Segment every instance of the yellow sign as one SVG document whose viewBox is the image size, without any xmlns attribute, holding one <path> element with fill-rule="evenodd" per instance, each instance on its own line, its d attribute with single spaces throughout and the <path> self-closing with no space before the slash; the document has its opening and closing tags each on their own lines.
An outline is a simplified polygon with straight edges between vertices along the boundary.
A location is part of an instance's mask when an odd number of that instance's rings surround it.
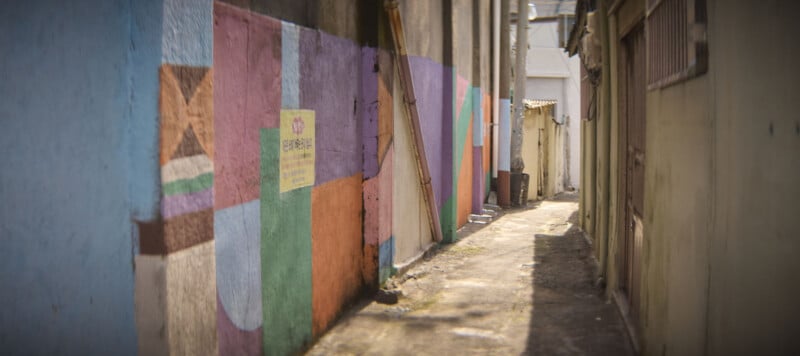
<svg viewBox="0 0 800 356">
<path fill-rule="evenodd" d="M 311 110 L 282 110 L 280 120 L 280 193 L 307 186 L 313 186 L 315 179 L 315 112 Z"/>
</svg>

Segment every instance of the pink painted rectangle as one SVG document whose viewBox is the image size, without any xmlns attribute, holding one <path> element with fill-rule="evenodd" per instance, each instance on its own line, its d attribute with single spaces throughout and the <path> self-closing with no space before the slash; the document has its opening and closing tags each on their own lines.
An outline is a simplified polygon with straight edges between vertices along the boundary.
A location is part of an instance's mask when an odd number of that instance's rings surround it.
<svg viewBox="0 0 800 356">
<path fill-rule="evenodd" d="M 215 192 L 214 208 L 218 210 L 256 199 L 260 197 L 260 129 L 278 127 L 281 96 L 281 24 L 278 20 L 220 3 L 215 3 L 214 48 L 214 106 L 215 154 L 214 158 L 215 174 L 214 188 Z"/>
</svg>

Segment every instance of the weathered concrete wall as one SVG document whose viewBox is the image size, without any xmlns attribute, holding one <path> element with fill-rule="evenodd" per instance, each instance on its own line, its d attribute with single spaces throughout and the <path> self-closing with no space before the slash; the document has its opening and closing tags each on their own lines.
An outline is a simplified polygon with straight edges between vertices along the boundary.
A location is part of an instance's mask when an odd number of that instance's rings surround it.
<svg viewBox="0 0 800 356">
<path fill-rule="evenodd" d="M 650 257 L 646 262 L 643 295 L 647 296 L 647 327 L 644 331 L 645 350 L 667 350 L 667 354 L 744 354 L 758 352 L 781 354 L 797 348 L 798 344 L 786 329 L 790 316 L 800 315 L 800 310 L 789 296 L 798 293 L 797 288 L 787 282 L 798 265 L 791 256 L 779 257 L 775 254 L 798 249 L 798 240 L 781 237 L 797 236 L 799 228 L 791 214 L 798 191 L 795 182 L 800 173 L 796 164 L 797 137 L 792 103 L 779 95 L 762 95 L 776 89 L 781 93 L 798 91 L 797 83 L 788 79 L 796 69 L 783 59 L 800 50 L 788 33 L 791 20 L 779 15 L 791 10 L 766 4 L 756 9 L 742 3 L 710 6 L 709 43 L 712 55 L 708 75 L 648 94 L 648 161 L 646 183 L 650 217 L 645 222 L 646 249 Z M 741 51 L 740 43 L 761 43 L 760 38 L 772 38 L 789 46 L 779 49 L 767 44 L 760 49 Z M 732 30 L 731 24 L 746 20 L 747 26 Z M 740 104 L 759 96 L 753 106 Z"/>
<path fill-rule="evenodd" d="M 3 88 L 2 112 L 15 118 L 1 144 L 16 155 L 3 158 L 18 170 L 2 172 L 2 196 L 18 207 L 3 209 L 2 236 L 12 236 L 4 255 L 2 301 L 14 308 L 2 317 L 1 350 L 37 353 L 119 353 L 119 349 L 144 354 L 265 354 L 297 352 L 327 328 L 364 287 L 373 288 L 395 271 L 394 266 L 420 254 L 432 241 L 407 136 L 395 151 L 394 131 L 405 124 L 401 94 L 386 40 L 386 26 L 378 24 L 380 6 L 367 1 L 213 1 L 158 0 L 89 5 L 2 5 L 9 29 L 3 32 L 3 72 L 9 80 Z M 473 54 L 472 0 L 455 3 L 403 2 L 425 141 L 433 173 L 436 202 L 451 240 L 473 206 L 476 177 L 488 171 L 488 156 L 475 158 L 485 147 L 476 144 L 488 115 L 473 119 L 473 112 L 488 112 L 488 91 L 470 83 L 472 72 Z M 299 108 L 316 111 L 315 185 L 279 193 L 279 110 Z M 43 188 L 49 176 L 59 176 L 59 189 Z M 465 58 L 461 65 L 451 64 L 454 53 Z M 47 105 L 36 104 L 33 97 L 48 96 Z M 67 168 L 65 154 L 80 162 Z M 19 139 L 46 135 L 42 142 Z M 57 241 L 40 236 L 73 236 Z M 393 177 L 400 165 L 406 178 Z M 488 42 L 488 23 L 480 26 Z M 88 16 L 109 21 L 82 21 Z"/>
<path fill-rule="evenodd" d="M 313 331 L 315 336 L 324 331 L 338 314 L 343 306 L 356 296 L 362 285 L 361 271 L 362 265 L 362 179 L 363 162 L 362 127 L 366 118 L 359 116 L 360 104 L 365 104 L 361 97 L 367 93 L 372 97 L 377 97 L 377 77 L 358 78 L 363 74 L 362 68 L 374 68 L 377 59 L 373 50 L 362 57 L 362 49 L 353 41 L 321 32 L 302 28 L 300 32 L 300 108 L 316 110 L 317 177 L 312 197 L 313 281 Z M 374 175 L 375 171 L 367 170 L 365 174 Z M 377 152 L 373 150 L 372 155 L 377 156 Z M 369 85 L 363 85 L 367 80 Z"/>
<path fill-rule="evenodd" d="M 542 124 L 548 115 L 542 111 L 530 109 L 526 111 L 525 119 L 523 123 L 523 134 L 522 157 L 525 163 L 523 173 L 529 174 L 528 197 L 528 201 L 537 199 L 537 192 L 541 182 L 541 172 L 539 158 L 539 143 L 543 135 L 543 131 Z"/>
<path fill-rule="evenodd" d="M 441 1 L 404 1 L 399 3 L 400 12 L 402 14 L 407 46 L 407 53 L 411 56 L 428 58 L 440 64 L 444 62 L 444 58 L 445 44 L 443 38 L 444 21 L 443 16 L 443 9 L 444 3 Z"/>
<path fill-rule="evenodd" d="M 362 283 L 362 195 L 362 175 L 360 173 L 352 176 L 332 181 L 314 188 L 312 192 L 312 255 L 313 315 L 313 332 L 316 337 L 327 329 L 338 314 L 342 306 L 348 304 L 360 291 Z"/>
<path fill-rule="evenodd" d="M 408 261 L 433 242 L 430 224 L 426 211 L 426 207 L 423 197 L 412 147 L 412 140 L 405 110 L 401 95 L 395 95 L 394 106 L 394 138 L 393 183 L 393 235 L 389 244 L 381 243 L 395 248 L 394 257 L 399 264 Z M 399 82 L 399 77 L 394 79 L 394 93 L 402 93 Z M 386 273 L 382 269 L 381 274 L 382 281 Z"/>
<path fill-rule="evenodd" d="M 712 142 L 712 122 L 707 104 L 709 97 L 708 77 L 706 76 L 661 90 L 649 91 L 647 98 L 644 234 L 642 269 L 642 294 L 643 336 L 646 341 L 644 349 L 645 353 L 658 353 L 665 345 L 669 354 L 702 354 L 704 350 L 706 297 L 708 276 L 708 239 L 710 227 L 712 192 L 711 185 Z"/>
<path fill-rule="evenodd" d="M 709 29 L 710 75 L 715 88 L 711 104 L 714 109 L 713 165 L 714 195 L 712 212 L 715 226 L 710 248 L 711 272 L 709 284 L 708 336 L 707 349 L 710 354 L 792 354 L 800 352 L 800 343 L 793 323 L 800 317 L 800 307 L 795 298 L 800 292 L 800 286 L 793 282 L 800 267 L 796 252 L 800 250 L 800 222 L 797 218 L 800 195 L 800 123 L 797 114 L 797 94 L 800 90 L 800 72 L 794 60 L 800 53 L 800 45 L 796 38 L 796 21 L 793 15 L 800 11 L 800 4 L 773 1 L 764 3 L 709 1 Z"/>
<path fill-rule="evenodd" d="M 558 165 L 560 171 L 551 171 L 552 175 L 558 175 L 558 184 L 551 186 L 552 191 L 557 193 L 564 190 L 565 185 L 572 184 L 573 173 L 569 168 L 572 164 L 573 159 L 580 159 L 580 147 L 572 147 L 571 138 L 580 139 L 579 125 L 580 121 L 576 115 L 574 120 L 572 114 L 579 115 L 579 107 L 576 111 L 575 106 L 579 106 L 579 102 L 574 101 L 580 96 L 570 96 L 569 92 L 574 90 L 573 78 L 546 78 L 528 77 L 526 84 L 526 96 L 531 99 L 546 100 L 552 100 L 556 102 L 552 116 L 564 124 L 560 126 L 561 133 L 557 136 L 560 141 L 560 146 L 553 146 L 552 150 L 560 150 Z M 579 175 L 576 171 L 573 178 L 578 179 Z M 568 174 L 570 179 L 565 179 Z M 550 193 L 544 196 L 551 196 Z M 574 163 L 578 165 L 580 161 Z"/>
<path fill-rule="evenodd" d="M 478 12 L 479 34 L 479 83 L 478 88 L 474 88 L 478 93 L 480 101 L 473 100 L 474 108 L 476 103 L 482 110 L 479 115 L 474 116 L 474 123 L 481 125 L 480 130 L 475 125 L 473 144 L 476 149 L 472 159 L 478 158 L 481 162 L 482 172 L 482 189 L 474 189 L 473 195 L 482 193 L 480 200 L 482 204 L 490 193 L 491 178 L 492 138 L 492 94 L 493 90 L 492 85 L 492 45 L 491 41 L 493 28 L 492 19 L 492 10 L 493 6 L 491 0 L 478 0 L 479 4 Z"/>
<path fill-rule="evenodd" d="M 528 78 L 526 84 L 526 98 L 531 99 L 539 99 L 558 100 L 555 117 L 566 122 L 565 139 L 565 175 L 567 179 L 564 184 L 577 188 L 580 184 L 580 120 L 581 116 L 580 107 L 580 61 L 579 56 L 569 57 L 558 45 L 558 22 L 554 21 L 532 23 L 528 32 L 530 47 L 528 53 L 526 67 Z"/>
<path fill-rule="evenodd" d="M 472 134 L 477 133 L 478 138 L 488 137 L 488 130 L 482 130 L 482 123 L 476 130 L 473 120 L 473 112 L 483 109 L 483 94 L 479 89 L 479 83 L 470 84 L 479 78 L 473 78 L 473 20 L 473 2 L 468 0 L 449 2 L 405 2 L 401 5 L 416 91 L 427 158 L 430 163 L 433 186 L 444 235 L 446 241 L 451 241 L 457 228 L 465 224 L 469 213 L 477 209 L 476 201 L 483 201 L 482 194 L 474 195 L 476 188 L 486 184 L 482 174 L 476 174 L 484 164 L 482 143 Z M 489 29 L 489 23 L 484 23 L 481 27 Z M 484 70 L 488 73 L 488 56 Z M 482 113 L 479 120 L 484 121 Z"/>
<path fill-rule="evenodd" d="M 430 165 L 430 173 L 437 206 L 440 210 L 452 193 L 452 173 L 453 161 L 446 157 L 452 157 L 452 142 L 444 142 L 452 139 L 452 128 L 453 116 L 452 112 L 453 84 L 452 68 L 447 68 L 431 59 L 423 57 L 409 57 L 410 61 L 420 116 L 420 123 L 428 161 Z"/>
<path fill-rule="evenodd" d="M 581 159 L 580 154 L 580 129 L 581 119 L 580 66 L 580 59 L 576 56 L 568 59 L 568 65 L 570 72 L 569 78 L 564 79 L 564 92 L 565 100 L 562 105 L 564 110 L 566 130 L 565 137 L 566 142 L 565 167 L 568 178 L 564 183 L 578 190 L 580 187 L 580 163 Z"/>
<path fill-rule="evenodd" d="M 220 305 L 225 309 L 219 312 L 220 354 L 289 353 L 298 351 L 327 329 L 345 306 L 351 302 L 364 287 L 377 287 L 382 242 L 391 241 L 392 187 L 392 79 L 393 68 L 388 52 L 362 46 L 350 39 L 287 22 L 241 7 L 216 3 L 217 66 L 219 129 L 216 133 L 220 152 L 217 158 L 219 174 L 216 191 L 220 268 L 217 272 Z M 315 186 L 278 193 L 278 133 L 280 109 L 312 109 L 315 113 Z"/>
<path fill-rule="evenodd" d="M 0 210 L 0 301 L 4 307 L 0 321 L 0 354 L 136 354 L 137 346 L 133 300 L 134 290 L 132 218 L 151 217 L 155 212 L 154 183 L 157 172 L 154 157 L 146 170 L 132 173 L 130 158 L 149 155 L 156 150 L 155 129 L 138 132 L 138 125 L 155 126 L 157 103 L 157 66 L 160 61 L 160 33 L 152 34 L 131 25 L 134 10 L 128 1 L 96 1 L 77 3 L 53 1 L 3 2 L 0 6 L 0 113 L 3 128 L 0 132 L 0 164 L 0 196 L 4 200 Z M 148 88 L 154 88 L 147 97 L 132 95 Z M 150 183 L 132 184 L 134 178 L 149 179 Z M 146 148 L 133 143 L 137 137 L 147 142 Z M 129 137 L 129 128 L 142 135 Z M 132 54 L 131 41 L 139 45 Z M 157 20 L 161 13 L 155 12 L 151 15 Z M 133 64 L 131 57 L 143 60 Z"/>
<path fill-rule="evenodd" d="M 452 47 L 444 49 L 452 51 L 453 66 L 456 70 L 457 75 L 466 79 L 468 83 L 472 83 L 472 79 L 473 69 L 472 65 L 473 61 L 473 0 L 450 0 L 452 9 L 451 12 L 452 19 L 450 25 L 452 28 Z"/>
<path fill-rule="evenodd" d="M 261 263 L 262 273 L 261 278 L 263 298 L 263 341 L 264 353 L 287 354 L 300 349 L 312 341 L 312 310 L 312 250 L 311 187 L 304 187 L 283 193 L 279 193 L 279 162 L 280 140 L 279 130 L 272 128 L 261 129 L 262 156 L 261 173 L 262 177 L 261 202 Z"/>
<path fill-rule="evenodd" d="M 189 4 L 176 0 L 165 0 L 163 4 L 162 36 L 161 40 L 162 56 L 159 70 L 158 115 L 160 182 L 160 213 L 155 221 L 139 223 L 139 249 L 140 255 L 136 256 L 136 307 L 140 349 L 142 353 L 217 354 L 217 327 L 213 196 L 214 164 L 213 58 L 213 8 L 210 0 Z M 160 288 L 153 286 L 152 280 L 161 281 Z"/>
<path fill-rule="evenodd" d="M 487 43 L 490 27 L 488 14 L 482 17 L 473 13 L 482 7 L 488 8 L 489 4 L 464 0 L 450 2 L 404 2 L 399 5 L 403 16 L 413 78 L 417 97 L 426 155 L 430 165 L 433 187 L 437 206 L 440 210 L 440 217 L 445 241 L 452 241 L 456 229 L 465 224 L 469 213 L 479 210 L 482 204 L 488 169 L 488 154 L 484 156 L 484 137 L 488 143 L 489 131 L 484 129 L 484 124 L 490 117 L 483 118 L 484 99 L 489 93 L 480 89 L 480 73 L 489 73 L 488 43 L 485 56 L 475 55 L 473 45 L 482 41 L 474 35 L 483 33 Z M 475 31 L 474 22 L 479 22 L 480 31 Z M 476 112 L 478 116 L 477 124 L 474 119 Z M 480 22 L 483 17 L 487 22 Z"/>
<path fill-rule="evenodd" d="M 285 39 L 287 45 L 281 47 L 283 29 L 280 22 L 251 14 L 246 11 L 217 3 L 214 7 L 215 115 L 215 132 L 216 140 L 214 201 L 215 209 L 215 235 L 217 251 L 218 316 L 219 354 L 234 354 L 239 353 L 258 354 L 262 351 L 263 338 L 262 237 L 262 210 L 267 208 L 261 204 L 262 184 L 261 162 L 262 156 L 261 128 L 279 128 L 279 112 L 282 102 L 281 88 L 283 69 L 282 52 L 273 51 L 275 47 L 286 48 L 297 62 L 297 37 L 294 31 L 294 42 Z M 290 107 L 297 108 L 297 93 L 285 101 L 295 101 Z"/>
<path fill-rule="evenodd" d="M 398 85 L 391 54 L 383 49 L 375 50 L 365 47 L 362 51 L 362 106 L 363 133 L 364 151 L 364 167 L 365 181 L 363 185 L 364 207 L 364 252 L 362 277 L 366 285 L 375 286 L 381 283 L 393 273 L 394 256 L 393 251 L 393 215 L 395 200 L 393 196 L 394 186 L 394 134 L 396 122 L 403 119 L 402 111 L 398 112 L 396 107 L 400 103 L 395 98 L 403 95 L 394 88 Z M 409 185 L 413 180 L 407 180 L 404 185 Z"/>
<path fill-rule="evenodd" d="M 522 154 L 525 165 L 523 172 L 530 175 L 528 194 L 528 200 L 537 200 L 537 191 L 541 192 L 540 198 L 550 198 L 564 190 L 564 169 L 565 159 L 564 152 L 565 126 L 556 124 L 553 120 L 553 114 L 556 105 L 551 105 L 526 110 L 523 126 L 523 141 Z"/>
<path fill-rule="evenodd" d="M 764 4 L 757 9 L 743 3 L 710 4 L 709 37 L 711 60 L 707 75 L 659 90 L 649 91 L 647 98 L 647 140 L 645 226 L 642 299 L 644 353 L 668 354 L 787 354 L 799 349 L 788 325 L 800 312 L 791 296 L 799 292 L 791 281 L 793 272 L 800 267 L 790 255 L 776 256 L 798 248 L 797 234 L 800 229 L 792 216 L 795 197 L 799 196 L 796 184 L 799 173 L 796 157 L 798 138 L 791 100 L 777 93 L 797 92 L 797 82 L 788 79 L 798 71 L 785 59 L 800 51 L 790 35 L 791 20 L 780 15 L 792 11 L 777 5 Z M 741 43 L 765 43 L 761 49 L 741 50 Z M 779 49 L 758 39 L 771 38 L 786 45 Z M 733 23 L 748 23 L 733 30 Z M 744 104 L 755 97 L 754 105 Z"/>
<path fill-rule="evenodd" d="M 472 14 L 477 17 L 477 21 L 480 25 L 478 42 L 479 44 L 479 66 L 480 70 L 479 81 L 479 86 L 483 93 L 491 93 L 492 77 L 491 67 L 492 55 L 492 0 L 477 0 L 478 4 L 477 14 Z M 490 111 L 484 115 L 489 115 Z"/>
<path fill-rule="evenodd" d="M 794 218 L 800 174 L 797 156 L 800 131 L 790 93 L 798 92 L 797 71 L 790 61 L 800 50 L 792 35 L 792 19 L 784 14 L 796 13 L 797 5 L 766 3 L 754 8 L 750 3 L 710 1 L 708 38 L 710 58 L 708 74 L 647 92 L 644 231 L 642 263 L 641 307 L 638 322 L 644 354 L 673 355 L 696 354 L 795 354 L 800 348 L 791 324 L 800 314 L 800 309 L 791 297 L 800 291 L 791 281 L 800 266 L 791 253 L 800 249 L 800 227 Z M 611 200 L 604 202 L 596 187 L 582 185 L 582 212 L 599 213 L 597 207 L 608 206 L 609 221 L 606 232 L 592 231 L 595 237 L 608 233 L 608 273 L 608 291 L 618 288 L 616 255 L 621 227 L 617 223 L 621 207 L 616 205 L 617 188 L 617 135 L 619 108 L 612 107 L 610 133 L 597 132 L 591 123 L 584 123 L 584 151 L 593 155 L 584 159 L 584 167 L 611 165 L 609 184 Z M 616 103 L 617 43 L 611 43 L 611 103 Z M 610 156 L 597 155 L 600 136 L 609 135 L 611 148 Z M 618 17 L 631 16 L 625 7 L 610 22 L 611 33 L 619 31 Z M 595 222 L 584 220 L 586 230 L 603 228 Z M 595 185 L 598 181 L 592 174 L 583 182 Z M 600 204 L 588 203 L 590 199 L 600 199 Z"/>
<path fill-rule="evenodd" d="M 377 9 L 369 1 L 363 0 L 308 0 L 286 1 L 260 0 L 221 0 L 221 1 L 240 8 L 246 9 L 284 21 L 308 28 L 319 29 L 335 36 L 349 39 L 359 43 L 365 42 L 372 34 L 365 34 L 365 30 L 374 31 L 374 29 L 361 30 L 360 25 L 364 22 L 371 23 L 366 17 L 376 16 L 372 11 Z"/>
<path fill-rule="evenodd" d="M 534 100 L 556 100 L 554 116 L 558 117 L 566 111 L 562 107 L 564 100 L 564 80 L 561 78 L 545 78 L 529 77 L 526 82 L 526 98 Z"/>
</svg>

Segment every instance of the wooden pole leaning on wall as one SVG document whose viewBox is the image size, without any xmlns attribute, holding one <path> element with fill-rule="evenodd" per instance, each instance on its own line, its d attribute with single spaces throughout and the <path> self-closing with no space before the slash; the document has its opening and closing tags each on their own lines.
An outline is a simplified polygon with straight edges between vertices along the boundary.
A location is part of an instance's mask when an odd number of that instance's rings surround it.
<svg viewBox="0 0 800 356">
<path fill-rule="evenodd" d="M 395 59 L 399 64 L 400 83 L 404 93 L 404 101 L 408 119 L 408 125 L 413 139 L 412 144 L 419 177 L 424 199 L 427 207 L 427 214 L 431 224 L 432 231 L 435 241 L 441 242 L 443 238 L 441 225 L 431 182 L 431 176 L 423 141 L 418 110 L 411 72 L 409 59 L 407 53 L 401 15 L 396 1 L 384 1 L 384 7 L 388 14 L 394 46 Z"/>
</svg>

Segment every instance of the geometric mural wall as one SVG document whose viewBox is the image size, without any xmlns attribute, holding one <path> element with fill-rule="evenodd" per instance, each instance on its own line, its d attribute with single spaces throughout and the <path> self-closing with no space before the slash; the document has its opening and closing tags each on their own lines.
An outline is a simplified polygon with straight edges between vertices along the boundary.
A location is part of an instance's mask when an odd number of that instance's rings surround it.
<svg viewBox="0 0 800 356">
<path fill-rule="evenodd" d="M 153 222 L 140 225 L 140 254 L 135 257 L 136 271 L 136 286 L 135 290 L 139 347 L 140 354 L 217 354 L 215 284 L 214 221 L 213 214 L 214 150 L 212 70 L 208 67 L 170 64 L 162 64 L 159 69 L 159 153 L 161 192 L 160 197 L 160 218 Z"/>
<path fill-rule="evenodd" d="M 199 244 L 213 239 L 213 214 L 212 210 L 213 198 L 212 186 L 214 177 L 213 166 L 214 141 L 213 126 L 212 74 L 210 68 L 172 65 L 163 65 L 160 71 L 161 87 L 160 105 L 161 109 L 161 151 L 160 155 L 162 187 L 161 213 L 165 220 L 163 253 L 168 253 Z"/>
<path fill-rule="evenodd" d="M 394 125 L 398 99 L 391 52 L 361 46 L 351 40 L 286 22 L 241 7 L 214 2 L 214 71 L 193 67 L 169 67 L 162 70 L 167 89 L 184 97 L 169 114 L 182 119 L 163 127 L 162 159 L 165 201 L 162 207 L 166 230 L 175 218 L 211 228 L 212 236 L 198 232 L 191 237 L 178 234 L 167 245 L 176 247 L 215 241 L 216 284 L 215 305 L 219 354 L 284 354 L 299 350 L 327 329 L 343 309 L 366 286 L 373 287 L 393 273 L 396 240 L 392 233 L 393 207 Z M 414 57 L 411 62 L 418 90 L 422 133 L 432 171 L 433 187 L 443 224 L 451 236 L 473 206 L 473 180 L 473 153 L 479 148 L 472 136 L 473 89 L 455 70 L 427 58 Z M 311 110 L 315 113 L 314 162 L 314 185 L 283 192 L 279 191 L 280 111 L 287 109 Z M 202 108 L 203 102 L 193 98 L 205 95 L 214 82 L 213 106 Z M 414 180 L 400 184 L 419 184 Z"/>
</svg>

